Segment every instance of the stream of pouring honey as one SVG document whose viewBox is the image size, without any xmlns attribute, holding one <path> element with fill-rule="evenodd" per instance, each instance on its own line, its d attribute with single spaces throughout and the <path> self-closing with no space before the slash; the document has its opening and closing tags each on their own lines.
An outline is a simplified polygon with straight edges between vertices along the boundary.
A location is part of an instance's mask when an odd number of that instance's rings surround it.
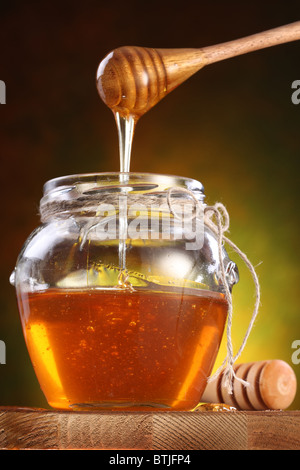
<svg viewBox="0 0 300 470">
<path fill-rule="evenodd" d="M 114 115 L 117 128 L 119 147 L 120 171 L 120 183 L 121 187 L 125 185 L 128 180 L 128 173 L 130 172 L 131 152 L 135 127 L 139 117 L 128 103 L 133 100 L 135 104 L 137 99 L 132 97 L 132 93 L 137 92 L 136 87 L 127 80 L 125 80 L 126 84 L 130 83 L 127 88 L 121 91 L 122 95 L 117 97 L 117 101 L 125 104 L 121 106 L 114 107 L 114 99 L 110 93 L 112 89 L 110 84 L 113 80 L 113 74 L 110 68 L 112 62 L 116 60 L 116 54 L 120 56 L 119 51 L 107 56 L 100 64 L 97 73 L 97 85 L 100 96 L 111 109 Z M 120 272 L 118 280 L 118 284 L 120 288 L 131 288 L 131 285 L 127 282 L 128 277 L 126 265 L 126 237 L 128 222 L 127 217 L 124 212 L 121 218 L 119 216 L 119 228 L 120 232 L 119 249 L 119 264 Z M 126 68 L 127 57 L 124 56 L 123 65 Z M 102 87 L 103 81 L 106 84 Z"/>
<path fill-rule="evenodd" d="M 136 125 L 140 117 L 159 101 L 166 91 L 166 85 L 153 87 L 151 83 L 161 83 L 149 75 L 153 74 L 153 65 L 156 64 L 156 71 L 160 62 L 161 67 L 161 75 L 163 78 L 164 70 L 158 54 L 154 49 L 147 49 L 127 47 L 122 47 L 108 54 L 100 63 L 97 73 L 97 87 L 101 98 L 114 114 L 118 134 L 120 167 L 120 181 L 121 187 L 126 184 L 130 170 L 132 144 Z M 132 287 L 125 281 L 128 277 L 126 265 L 126 234 L 128 222 L 124 214 L 119 219 L 120 234 L 119 249 L 119 263 L 120 273 L 118 283 L 120 287 L 128 288 Z"/>
</svg>

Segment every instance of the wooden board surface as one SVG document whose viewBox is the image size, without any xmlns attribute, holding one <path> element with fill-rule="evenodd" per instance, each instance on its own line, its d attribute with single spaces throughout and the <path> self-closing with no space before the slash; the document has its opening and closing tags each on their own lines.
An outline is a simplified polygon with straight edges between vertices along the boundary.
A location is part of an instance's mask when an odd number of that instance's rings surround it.
<svg viewBox="0 0 300 470">
<path fill-rule="evenodd" d="M 237 411 L 217 412 L 208 411 L 202 412 L 163 412 L 159 413 L 125 412 L 69 412 L 9 407 L 0 407 L 0 449 L 63 449 L 161 450 L 282 450 L 300 449 L 300 411 L 283 411 L 241 412 Z"/>
</svg>

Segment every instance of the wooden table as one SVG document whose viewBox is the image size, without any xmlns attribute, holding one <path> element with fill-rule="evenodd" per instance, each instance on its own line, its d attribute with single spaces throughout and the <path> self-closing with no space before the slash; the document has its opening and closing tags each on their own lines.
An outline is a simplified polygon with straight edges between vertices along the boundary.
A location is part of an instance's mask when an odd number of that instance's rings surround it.
<svg viewBox="0 0 300 470">
<path fill-rule="evenodd" d="M 62 449 L 149 450 L 259 450 L 289 450 L 300 449 L 300 411 L 281 411 L 243 412 L 237 411 L 215 412 L 211 411 L 197 412 L 134 412 L 68 412 L 26 408 L 0 407 L 0 449 Z"/>
</svg>

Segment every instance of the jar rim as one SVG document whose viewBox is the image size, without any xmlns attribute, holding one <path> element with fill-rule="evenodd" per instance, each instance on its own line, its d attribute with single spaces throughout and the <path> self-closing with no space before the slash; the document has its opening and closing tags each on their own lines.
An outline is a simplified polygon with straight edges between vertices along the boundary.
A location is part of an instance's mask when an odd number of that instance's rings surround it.
<svg viewBox="0 0 300 470">
<path fill-rule="evenodd" d="M 40 213 L 41 221 L 44 222 L 54 216 L 65 217 L 69 217 L 71 213 L 83 216 L 95 216 L 98 210 L 100 200 L 103 203 L 118 204 L 121 196 L 127 195 L 131 202 L 147 204 L 156 202 L 162 198 L 166 198 L 170 189 L 178 189 L 177 194 L 173 192 L 172 197 L 182 197 L 181 189 L 187 190 L 192 193 L 199 201 L 203 201 L 205 197 L 203 185 L 199 181 L 183 177 L 171 175 L 164 175 L 152 173 L 133 173 L 108 172 L 104 173 L 84 173 L 64 176 L 52 179 L 45 183 L 43 196 L 40 202 Z M 186 193 L 184 197 L 186 200 Z"/>
<path fill-rule="evenodd" d="M 120 185 L 120 183 L 130 184 L 134 181 L 138 183 L 146 182 L 164 186 L 169 187 L 177 186 L 189 189 L 190 191 L 204 194 L 204 189 L 203 184 L 195 179 L 176 175 L 145 172 L 131 172 L 127 173 L 115 172 L 97 172 L 93 173 L 85 173 L 71 174 L 50 179 L 44 184 L 43 191 L 43 195 L 44 197 L 57 190 L 75 185 L 77 186 L 87 184 L 97 185 L 104 184 L 108 186 L 111 182 Z"/>
</svg>

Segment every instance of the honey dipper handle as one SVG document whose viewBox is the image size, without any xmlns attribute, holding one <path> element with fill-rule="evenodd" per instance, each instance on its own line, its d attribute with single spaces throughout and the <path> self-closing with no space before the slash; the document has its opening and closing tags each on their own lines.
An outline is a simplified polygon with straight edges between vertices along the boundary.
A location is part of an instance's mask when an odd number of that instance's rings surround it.
<svg viewBox="0 0 300 470">
<path fill-rule="evenodd" d="M 206 47 L 202 49 L 205 55 L 205 60 L 206 64 L 210 64 L 229 58 L 277 45 L 293 41 L 300 39 L 300 21 L 298 21 L 293 23 L 272 29 L 246 37 L 216 45 Z"/>
</svg>

